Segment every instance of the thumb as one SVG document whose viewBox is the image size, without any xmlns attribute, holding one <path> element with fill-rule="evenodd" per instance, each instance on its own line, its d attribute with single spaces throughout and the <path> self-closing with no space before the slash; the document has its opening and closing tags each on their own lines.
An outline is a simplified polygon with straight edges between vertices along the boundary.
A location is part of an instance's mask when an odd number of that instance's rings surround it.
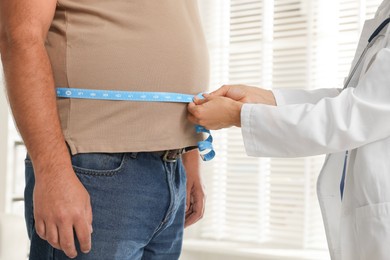
<svg viewBox="0 0 390 260">
<path fill-rule="evenodd" d="M 230 88 L 230 86 L 226 85 L 223 86 L 216 90 L 210 93 L 211 96 L 226 96 L 226 95 L 228 92 Z"/>
<path fill-rule="evenodd" d="M 242 100 L 246 95 L 245 91 L 241 88 L 236 86 L 231 86 L 228 91 L 225 93 L 225 97 L 232 99 L 236 101 Z"/>
<path fill-rule="evenodd" d="M 201 105 L 207 102 L 207 100 L 206 95 L 208 96 L 209 94 L 205 94 L 201 95 L 203 96 L 202 98 L 196 97 L 195 98 L 194 96 L 193 103 L 197 105 Z"/>
<path fill-rule="evenodd" d="M 246 94 L 242 87 L 241 87 L 237 85 L 227 85 L 223 86 L 219 89 L 211 93 L 210 96 L 214 97 L 221 96 L 225 97 L 238 101 L 244 98 Z"/>
<path fill-rule="evenodd" d="M 214 96 L 211 94 L 206 93 L 202 94 L 203 98 L 201 99 L 197 97 L 195 97 L 193 103 L 195 103 L 197 105 L 202 105 L 207 102 L 217 98 L 220 96 Z"/>
<path fill-rule="evenodd" d="M 192 103 L 189 103 L 187 109 L 188 107 L 188 111 L 192 114 L 196 111 L 197 107 L 197 106 L 194 102 L 190 102 Z"/>
</svg>

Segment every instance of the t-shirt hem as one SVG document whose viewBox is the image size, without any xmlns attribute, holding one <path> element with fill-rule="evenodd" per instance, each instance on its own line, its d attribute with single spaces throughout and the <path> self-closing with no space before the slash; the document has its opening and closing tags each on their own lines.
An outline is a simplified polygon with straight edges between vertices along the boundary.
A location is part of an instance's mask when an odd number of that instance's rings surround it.
<svg viewBox="0 0 390 260">
<path fill-rule="evenodd" d="M 70 140 L 66 140 L 67 143 L 70 149 L 71 154 L 74 155 L 82 153 L 119 153 L 142 152 L 154 152 L 168 150 L 188 148 L 197 146 L 197 141 L 192 140 L 179 142 L 173 142 L 169 144 L 159 145 L 147 143 L 127 143 L 117 144 L 114 146 L 111 144 L 104 144 L 100 143 L 88 144 L 85 143 L 81 144 L 75 144 Z"/>
</svg>

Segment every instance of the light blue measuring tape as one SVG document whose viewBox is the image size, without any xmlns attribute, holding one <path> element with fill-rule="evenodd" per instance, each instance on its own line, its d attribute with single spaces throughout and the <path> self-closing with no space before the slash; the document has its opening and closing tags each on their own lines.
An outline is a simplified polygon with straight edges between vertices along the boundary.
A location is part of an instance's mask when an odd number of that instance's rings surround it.
<svg viewBox="0 0 390 260">
<path fill-rule="evenodd" d="M 57 97 L 63 98 L 82 99 L 107 100 L 124 101 L 151 102 L 188 103 L 192 102 L 194 96 L 186 94 L 163 92 L 140 92 L 126 91 L 104 90 L 78 89 L 79 88 L 57 88 Z M 201 156 L 204 161 L 212 160 L 215 156 L 215 152 L 212 145 L 213 139 L 209 130 L 201 126 L 196 125 L 196 133 L 205 133 L 209 135 L 206 140 L 198 142 L 198 148 Z M 199 95 L 200 99 L 203 97 Z"/>
</svg>

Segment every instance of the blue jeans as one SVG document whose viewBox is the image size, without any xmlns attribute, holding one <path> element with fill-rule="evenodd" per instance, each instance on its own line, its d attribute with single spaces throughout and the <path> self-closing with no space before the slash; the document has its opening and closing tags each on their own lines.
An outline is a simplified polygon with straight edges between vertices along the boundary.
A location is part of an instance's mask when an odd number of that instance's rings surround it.
<svg viewBox="0 0 390 260">
<path fill-rule="evenodd" d="M 92 250 L 87 254 L 82 254 L 79 249 L 77 259 L 86 260 L 155 260 L 171 260 L 178 259 L 181 251 L 185 215 L 186 175 L 181 160 L 174 162 L 164 162 L 158 153 L 92 154 L 80 154 L 72 157 L 72 164 L 78 177 L 90 194 L 93 214 Z M 34 228 L 33 205 L 34 172 L 31 162 L 27 157 L 26 164 L 25 215 L 29 236 L 31 240 L 30 260 L 58 260 L 69 259 L 63 252 L 55 249 L 37 235 Z"/>
</svg>

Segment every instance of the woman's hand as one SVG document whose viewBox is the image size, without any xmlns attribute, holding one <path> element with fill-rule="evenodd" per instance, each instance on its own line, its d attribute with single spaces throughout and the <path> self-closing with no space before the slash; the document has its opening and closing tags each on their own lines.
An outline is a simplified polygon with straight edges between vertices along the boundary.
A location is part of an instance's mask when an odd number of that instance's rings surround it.
<svg viewBox="0 0 390 260">
<path fill-rule="evenodd" d="M 235 101 L 232 99 L 215 95 L 214 96 L 206 94 L 204 100 L 196 99 L 188 105 L 188 112 L 189 110 L 188 118 L 192 123 L 200 125 L 205 127 L 211 130 L 216 130 L 233 126 L 241 127 L 241 122 L 240 118 L 241 108 L 243 104 L 242 102 Z"/>
<path fill-rule="evenodd" d="M 191 122 L 205 127 L 211 130 L 216 130 L 233 126 L 241 127 L 241 109 L 244 103 L 249 103 L 262 104 L 276 106 L 275 97 L 271 91 L 260 88 L 241 85 L 226 85 L 209 94 L 204 94 L 204 99 L 200 99 L 195 97 L 193 102 L 189 104 L 188 109 L 189 113 L 188 118 Z"/>
<path fill-rule="evenodd" d="M 227 97 L 239 102 L 246 103 L 257 103 L 276 106 L 275 98 L 272 91 L 256 87 L 247 86 L 243 85 L 225 85 L 213 92 L 209 94 L 212 96 L 220 96 Z"/>
</svg>

